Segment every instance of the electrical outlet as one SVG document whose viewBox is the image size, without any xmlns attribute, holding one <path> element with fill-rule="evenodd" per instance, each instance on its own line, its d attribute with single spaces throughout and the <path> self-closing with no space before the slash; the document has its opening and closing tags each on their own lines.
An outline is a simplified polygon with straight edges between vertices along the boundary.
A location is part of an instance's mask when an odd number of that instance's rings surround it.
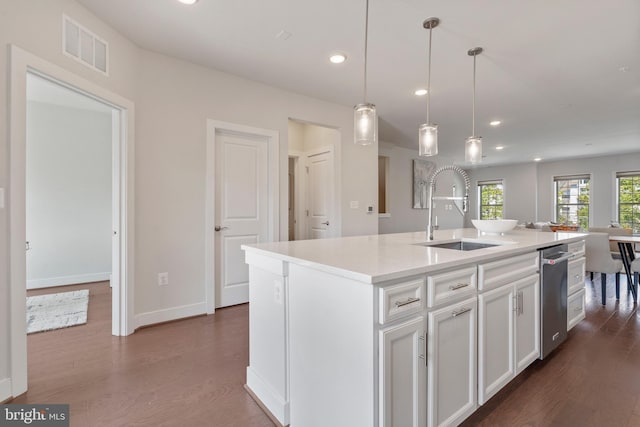
<svg viewBox="0 0 640 427">
<path fill-rule="evenodd" d="M 169 279 L 168 272 L 158 273 L 158 286 L 167 286 L 169 283 Z"/>
</svg>

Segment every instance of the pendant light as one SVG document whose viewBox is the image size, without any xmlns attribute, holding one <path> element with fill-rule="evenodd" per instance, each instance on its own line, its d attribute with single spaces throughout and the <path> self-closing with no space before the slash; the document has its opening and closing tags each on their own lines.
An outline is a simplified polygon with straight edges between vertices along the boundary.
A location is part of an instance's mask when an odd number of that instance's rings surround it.
<svg viewBox="0 0 640 427">
<path fill-rule="evenodd" d="M 429 30 L 428 55 L 427 91 L 427 97 L 426 122 L 419 127 L 419 156 L 433 156 L 438 154 L 438 146 L 437 142 L 438 126 L 430 122 L 429 116 L 430 110 L 430 100 L 431 92 L 430 85 L 431 63 L 431 51 L 432 29 L 438 26 L 440 21 L 439 18 L 432 17 L 427 19 L 423 23 L 423 27 Z"/>
<path fill-rule="evenodd" d="M 480 163 L 482 160 L 482 137 L 478 136 L 475 136 L 475 104 L 476 82 L 476 56 L 482 53 L 483 49 L 479 46 L 468 51 L 468 56 L 473 56 L 474 65 L 473 66 L 473 95 L 472 118 L 472 135 L 466 139 L 465 150 L 465 161 L 474 164 Z"/>
<path fill-rule="evenodd" d="M 363 103 L 357 104 L 354 108 L 354 143 L 360 145 L 370 145 L 377 142 L 377 129 L 378 123 L 376 109 L 375 105 L 367 102 L 367 63 L 368 31 L 369 0 L 366 0 L 365 31 L 364 58 L 364 78 Z"/>
</svg>

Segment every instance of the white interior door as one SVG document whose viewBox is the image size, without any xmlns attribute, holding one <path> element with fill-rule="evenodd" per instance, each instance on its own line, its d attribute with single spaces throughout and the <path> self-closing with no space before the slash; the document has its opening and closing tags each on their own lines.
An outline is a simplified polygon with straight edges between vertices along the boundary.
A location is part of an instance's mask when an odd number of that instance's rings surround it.
<svg viewBox="0 0 640 427">
<path fill-rule="evenodd" d="M 215 246 L 215 260 L 216 308 L 248 302 L 249 295 L 248 278 L 248 267 L 245 263 L 241 245 L 268 241 L 269 231 L 269 182 L 268 169 L 269 163 L 268 138 L 262 135 L 233 132 L 217 129 L 215 141 L 215 230 L 214 234 Z"/>
<path fill-rule="evenodd" d="M 335 223 L 333 216 L 334 186 L 333 153 L 332 149 L 328 148 L 315 153 L 307 153 L 308 190 L 308 204 L 307 217 L 308 232 L 307 236 L 312 239 L 320 239 L 334 236 L 332 229 L 332 221 Z"/>
</svg>

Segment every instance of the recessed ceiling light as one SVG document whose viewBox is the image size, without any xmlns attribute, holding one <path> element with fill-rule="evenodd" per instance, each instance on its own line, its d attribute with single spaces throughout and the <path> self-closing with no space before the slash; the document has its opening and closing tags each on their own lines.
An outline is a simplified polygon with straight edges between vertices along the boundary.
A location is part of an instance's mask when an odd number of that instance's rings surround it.
<svg viewBox="0 0 640 427">
<path fill-rule="evenodd" d="M 418 89 L 413 93 L 418 96 L 423 96 L 427 94 L 428 93 L 427 89 Z"/>
<path fill-rule="evenodd" d="M 329 57 L 330 62 L 336 64 L 340 64 L 346 61 L 346 55 L 342 54 L 334 54 Z"/>
<path fill-rule="evenodd" d="M 538 162 L 542 160 L 542 158 L 538 157 L 537 157 L 533 159 L 534 161 Z"/>
<path fill-rule="evenodd" d="M 493 120 L 495 121 L 491 121 L 490 124 L 492 126 L 497 126 L 501 124 L 501 121 L 499 120 Z"/>
<path fill-rule="evenodd" d="M 184 4 L 187 5 L 191 5 L 195 4 L 198 0 L 178 0 L 179 2 Z"/>
<path fill-rule="evenodd" d="M 498 150 L 503 150 L 504 148 L 504 146 L 496 146 L 495 149 Z"/>
</svg>

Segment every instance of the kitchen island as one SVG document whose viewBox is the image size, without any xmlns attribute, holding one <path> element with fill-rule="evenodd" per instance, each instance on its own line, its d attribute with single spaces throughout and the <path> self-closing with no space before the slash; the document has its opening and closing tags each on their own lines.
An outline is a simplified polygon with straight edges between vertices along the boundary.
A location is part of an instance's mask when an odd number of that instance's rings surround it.
<svg viewBox="0 0 640 427">
<path fill-rule="evenodd" d="M 538 249 L 566 243 L 575 255 L 574 282 L 584 284 L 584 234 L 516 230 L 500 236 L 484 236 L 475 229 L 437 230 L 433 241 L 427 242 L 425 232 L 364 236 L 289 242 L 277 242 L 244 246 L 250 277 L 250 359 L 247 371 L 247 389 L 280 424 L 296 426 L 395 426 L 456 425 L 465 419 L 540 355 L 540 298 Z M 572 307 L 578 308 L 567 322 L 574 326 L 584 315 L 584 294 L 577 293 Z M 462 240 L 472 250 L 457 250 L 450 247 Z"/>
</svg>

